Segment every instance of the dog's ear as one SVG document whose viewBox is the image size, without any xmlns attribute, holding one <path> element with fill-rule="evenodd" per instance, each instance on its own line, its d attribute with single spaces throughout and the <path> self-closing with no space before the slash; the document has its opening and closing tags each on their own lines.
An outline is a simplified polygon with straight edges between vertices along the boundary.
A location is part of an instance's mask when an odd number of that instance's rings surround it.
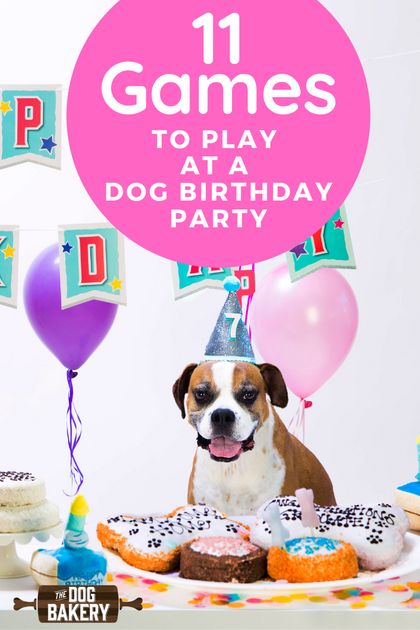
<svg viewBox="0 0 420 630">
<path fill-rule="evenodd" d="M 172 389 L 173 395 L 177 404 L 180 409 L 182 414 L 182 418 L 185 418 L 186 414 L 184 402 L 185 395 L 188 391 L 190 381 L 192 373 L 196 368 L 198 364 L 189 364 L 184 370 L 181 375 L 174 384 Z"/>
<path fill-rule="evenodd" d="M 257 366 L 259 368 L 265 383 L 267 391 L 273 405 L 278 406 L 283 408 L 287 406 L 288 402 L 288 392 L 282 375 L 279 369 L 271 364 L 265 363 Z"/>
</svg>

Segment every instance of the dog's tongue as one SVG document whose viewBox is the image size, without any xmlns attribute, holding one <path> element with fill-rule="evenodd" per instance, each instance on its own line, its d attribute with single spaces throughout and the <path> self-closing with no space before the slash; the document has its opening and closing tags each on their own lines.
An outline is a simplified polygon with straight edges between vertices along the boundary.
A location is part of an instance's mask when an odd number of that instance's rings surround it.
<svg viewBox="0 0 420 630">
<path fill-rule="evenodd" d="M 239 454 L 242 448 L 242 443 L 230 439 L 225 437 L 218 437 L 212 439 L 209 446 L 209 450 L 212 455 L 216 457 L 227 458 L 227 459 L 232 458 Z"/>
</svg>

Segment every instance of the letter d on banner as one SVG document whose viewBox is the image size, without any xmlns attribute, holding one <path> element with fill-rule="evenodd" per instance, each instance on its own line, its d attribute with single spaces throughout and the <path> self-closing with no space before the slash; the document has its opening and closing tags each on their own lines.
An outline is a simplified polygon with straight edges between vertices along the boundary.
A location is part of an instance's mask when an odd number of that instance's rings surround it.
<svg viewBox="0 0 420 630">
<path fill-rule="evenodd" d="M 124 241 L 122 235 L 109 224 L 97 224 L 93 225 L 84 225 L 60 226 L 59 231 L 60 265 L 61 299 L 63 309 L 94 299 L 125 305 L 126 301 L 124 250 Z"/>
<path fill-rule="evenodd" d="M 106 241 L 104 237 L 98 234 L 90 235 L 78 235 L 79 259 L 79 271 L 80 275 L 79 284 L 81 286 L 101 285 L 106 281 L 107 277 L 106 250 Z"/>
</svg>

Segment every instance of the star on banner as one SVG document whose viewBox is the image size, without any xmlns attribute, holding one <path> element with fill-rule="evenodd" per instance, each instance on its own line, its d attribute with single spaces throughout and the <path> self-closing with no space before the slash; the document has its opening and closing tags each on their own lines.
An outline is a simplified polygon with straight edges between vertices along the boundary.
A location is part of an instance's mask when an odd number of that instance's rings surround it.
<svg viewBox="0 0 420 630">
<path fill-rule="evenodd" d="M 292 249 L 290 250 L 296 257 L 296 259 L 298 259 L 303 255 L 307 255 L 308 253 L 305 247 L 305 243 L 300 243 L 302 244 L 299 244 Z"/>
<path fill-rule="evenodd" d="M 115 277 L 114 278 L 111 282 L 107 283 L 112 287 L 112 292 L 123 289 L 122 288 L 123 282 L 124 281 Z"/>
<path fill-rule="evenodd" d="M 334 229 L 343 229 L 344 223 L 341 218 L 339 218 L 333 222 L 335 227 Z"/>
<path fill-rule="evenodd" d="M 5 101 L 0 101 L 0 112 L 2 112 L 4 117 L 9 111 L 13 111 L 10 105 L 10 101 L 4 102 Z"/>
<path fill-rule="evenodd" d="M 65 253 L 70 254 L 72 249 L 73 249 L 73 245 L 72 247 L 69 242 L 66 242 L 66 243 L 62 245 L 63 253 Z"/>
<path fill-rule="evenodd" d="M 57 143 L 54 142 L 53 137 L 53 136 L 48 137 L 50 138 L 41 138 L 42 143 L 41 150 L 47 150 L 49 154 L 51 154 L 53 150 L 53 148 L 57 146 Z"/>
<path fill-rule="evenodd" d="M 7 247 L 2 250 L 1 251 L 6 259 L 10 258 L 14 258 L 14 253 L 15 255 L 16 248 L 14 248 L 9 245 L 7 245 Z"/>
</svg>

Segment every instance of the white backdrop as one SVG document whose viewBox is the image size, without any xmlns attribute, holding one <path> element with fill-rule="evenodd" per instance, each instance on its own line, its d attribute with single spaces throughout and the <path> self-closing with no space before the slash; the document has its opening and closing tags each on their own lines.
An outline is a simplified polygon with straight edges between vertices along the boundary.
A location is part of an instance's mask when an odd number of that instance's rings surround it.
<svg viewBox="0 0 420 630">
<path fill-rule="evenodd" d="M 420 319 L 418 244 L 420 227 L 419 186 L 420 156 L 420 2 L 416 0 L 323 0 L 347 30 L 362 57 L 370 88 L 372 104 L 372 131 L 366 163 L 347 204 L 358 268 L 344 273 L 355 290 L 360 309 L 360 326 L 355 345 L 343 367 L 313 398 L 314 405 L 307 415 L 307 445 L 320 457 L 333 479 L 340 502 L 391 499 L 393 488 L 416 474 L 415 438 L 420 431 L 419 393 Z M 82 370 L 75 383 L 77 405 L 85 428 L 77 456 L 86 478 L 84 490 L 93 510 L 92 520 L 119 511 L 142 512 L 166 510 L 184 502 L 194 448 L 194 433 L 181 418 L 171 395 L 171 385 L 186 363 L 200 358 L 223 300 L 222 292 L 208 291 L 175 303 L 172 297 L 170 264 L 127 241 L 129 307 L 121 309 L 110 336 Z M 68 453 L 65 434 L 66 388 L 65 371 L 36 338 L 28 324 L 21 299 L 18 311 L 0 307 L 0 469 L 34 470 L 47 480 L 50 497 L 66 508 L 68 501 L 61 490 L 68 488 Z M 0 36 L 2 50 L 0 83 L 60 83 L 67 87 L 80 48 L 93 26 L 114 2 L 110 0 L 15 0 L 3 3 Z M 79 182 L 65 141 L 62 172 L 33 165 L 23 165 L 0 171 L 0 222 L 46 230 L 21 233 L 21 288 L 27 267 L 40 250 L 57 239 L 53 228 L 57 223 L 92 222 L 103 220 Z M 278 262 L 278 258 L 258 266 L 259 279 Z M 296 401 L 293 397 L 283 417 L 289 419 L 295 411 Z"/>
</svg>

